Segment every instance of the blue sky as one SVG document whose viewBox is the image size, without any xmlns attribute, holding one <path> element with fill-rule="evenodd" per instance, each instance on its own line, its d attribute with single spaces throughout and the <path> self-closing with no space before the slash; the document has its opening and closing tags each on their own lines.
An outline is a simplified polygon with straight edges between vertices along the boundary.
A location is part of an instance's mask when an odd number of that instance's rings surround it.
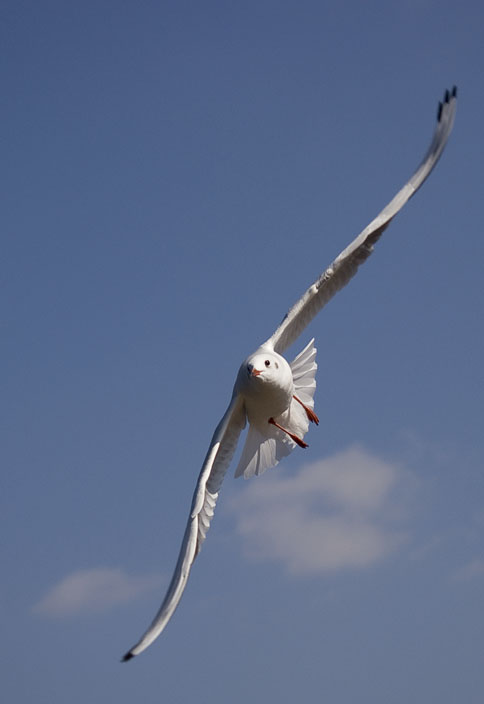
<svg viewBox="0 0 484 704">
<path fill-rule="evenodd" d="M 97 702 L 292 702 L 296 700 L 381 704 L 431 701 L 481 703 L 484 684 L 484 507 L 482 409 L 482 237 L 484 11 L 481 3 L 420 0 L 394 2 L 29 2 L 4 0 L 1 11 L 2 139 L 2 486 L 1 675 L 3 695 L 8 702 L 49 704 Z M 141 657 L 121 666 L 118 658 L 136 641 L 157 610 L 176 560 L 196 478 L 212 433 L 227 404 L 240 361 L 270 335 L 290 305 L 403 184 L 425 152 L 434 124 L 437 101 L 454 82 L 460 87 L 455 129 L 437 170 L 391 226 L 355 279 L 323 310 L 288 355 L 292 358 L 314 334 L 318 350 L 316 409 L 322 423 L 308 434 L 309 449 L 296 451 L 263 477 L 246 482 L 227 476 L 211 529 L 178 610 L 161 638 Z"/>
</svg>

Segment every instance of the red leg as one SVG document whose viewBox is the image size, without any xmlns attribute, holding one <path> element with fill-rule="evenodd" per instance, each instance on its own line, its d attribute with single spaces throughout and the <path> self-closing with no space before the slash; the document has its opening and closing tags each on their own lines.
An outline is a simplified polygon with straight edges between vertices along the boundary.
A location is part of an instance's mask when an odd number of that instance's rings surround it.
<svg viewBox="0 0 484 704">
<path fill-rule="evenodd" d="M 303 448 L 307 448 L 308 446 L 304 441 L 297 436 L 281 426 L 271 417 L 272 418 L 269 418 L 268 422 L 287 434 L 293 441 L 301 447 Z"/>
<path fill-rule="evenodd" d="M 294 395 L 293 398 L 302 405 L 306 412 L 308 418 L 310 422 L 314 422 L 317 425 L 319 425 L 319 419 L 318 417 L 311 408 L 305 405 L 298 397 Z"/>
</svg>

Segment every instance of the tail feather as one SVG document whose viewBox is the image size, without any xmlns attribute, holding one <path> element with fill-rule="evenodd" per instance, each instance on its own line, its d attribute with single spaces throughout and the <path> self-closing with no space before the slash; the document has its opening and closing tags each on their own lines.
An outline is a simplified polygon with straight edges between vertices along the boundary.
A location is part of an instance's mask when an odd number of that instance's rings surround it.
<svg viewBox="0 0 484 704">
<path fill-rule="evenodd" d="M 287 437 L 282 433 L 268 424 L 266 436 L 254 426 L 250 425 L 245 443 L 240 460 L 235 472 L 235 478 L 239 477 L 243 475 L 245 479 L 262 474 L 267 469 L 277 465 L 279 461 L 290 453 L 295 446 L 291 439 Z M 283 437 L 275 437 L 279 432 Z"/>
<path fill-rule="evenodd" d="M 300 400 L 311 408 L 315 407 L 313 398 L 316 387 L 316 382 L 315 377 L 317 369 L 317 364 L 315 360 L 317 351 L 314 345 L 314 337 L 308 344 L 295 358 L 290 364 L 293 374 L 293 379 L 296 394 Z"/>
</svg>

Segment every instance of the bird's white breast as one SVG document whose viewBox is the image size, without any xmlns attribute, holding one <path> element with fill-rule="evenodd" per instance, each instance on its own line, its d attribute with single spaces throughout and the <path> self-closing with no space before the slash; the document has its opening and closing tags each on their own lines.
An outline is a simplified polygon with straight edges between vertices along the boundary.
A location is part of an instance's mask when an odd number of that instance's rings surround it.
<svg viewBox="0 0 484 704">
<path fill-rule="evenodd" d="M 260 347 L 256 352 L 248 357 L 242 364 L 239 370 L 236 383 L 236 390 L 243 398 L 249 422 L 256 425 L 261 424 L 267 424 L 269 418 L 278 416 L 289 408 L 294 392 L 294 385 L 291 367 L 281 355 Z M 252 365 L 260 374 L 253 375 L 250 370 Z M 270 361 L 270 366 L 266 366 L 266 361 Z"/>
</svg>

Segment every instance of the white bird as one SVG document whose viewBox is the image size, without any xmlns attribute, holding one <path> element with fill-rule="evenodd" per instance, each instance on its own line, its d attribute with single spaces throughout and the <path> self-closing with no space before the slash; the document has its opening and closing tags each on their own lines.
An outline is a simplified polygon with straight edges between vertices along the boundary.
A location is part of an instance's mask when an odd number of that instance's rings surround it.
<svg viewBox="0 0 484 704">
<path fill-rule="evenodd" d="M 162 632 L 179 604 L 194 560 L 200 550 L 211 522 L 220 487 L 235 450 L 240 434 L 248 419 L 249 430 L 235 476 L 252 477 L 275 465 L 298 445 L 307 448 L 304 438 L 310 422 L 319 422 L 313 410 L 313 397 L 315 389 L 316 353 L 313 339 L 292 362 L 288 363 L 281 353 L 292 344 L 324 305 L 348 282 L 371 253 L 375 244 L 394 217 L 420 187 L 434 168 L 442 153 L 451 132 L 455 116 L 457 92 L 455 86 L 450 93 L 446 91 L 443 102 L 439 103 L 436 128 L 428 151 L 412 177 L 372 222 L 339 255 L 288 312 L 271 337 L 243 362 L 238 373 L 229 406 L 214 433 L 195 488 L 189 517 L 175 571 L 162 604 L 152 623 L 138 642 L 122 657 L 125 662 L 145 650 Z"/>
</svg>

